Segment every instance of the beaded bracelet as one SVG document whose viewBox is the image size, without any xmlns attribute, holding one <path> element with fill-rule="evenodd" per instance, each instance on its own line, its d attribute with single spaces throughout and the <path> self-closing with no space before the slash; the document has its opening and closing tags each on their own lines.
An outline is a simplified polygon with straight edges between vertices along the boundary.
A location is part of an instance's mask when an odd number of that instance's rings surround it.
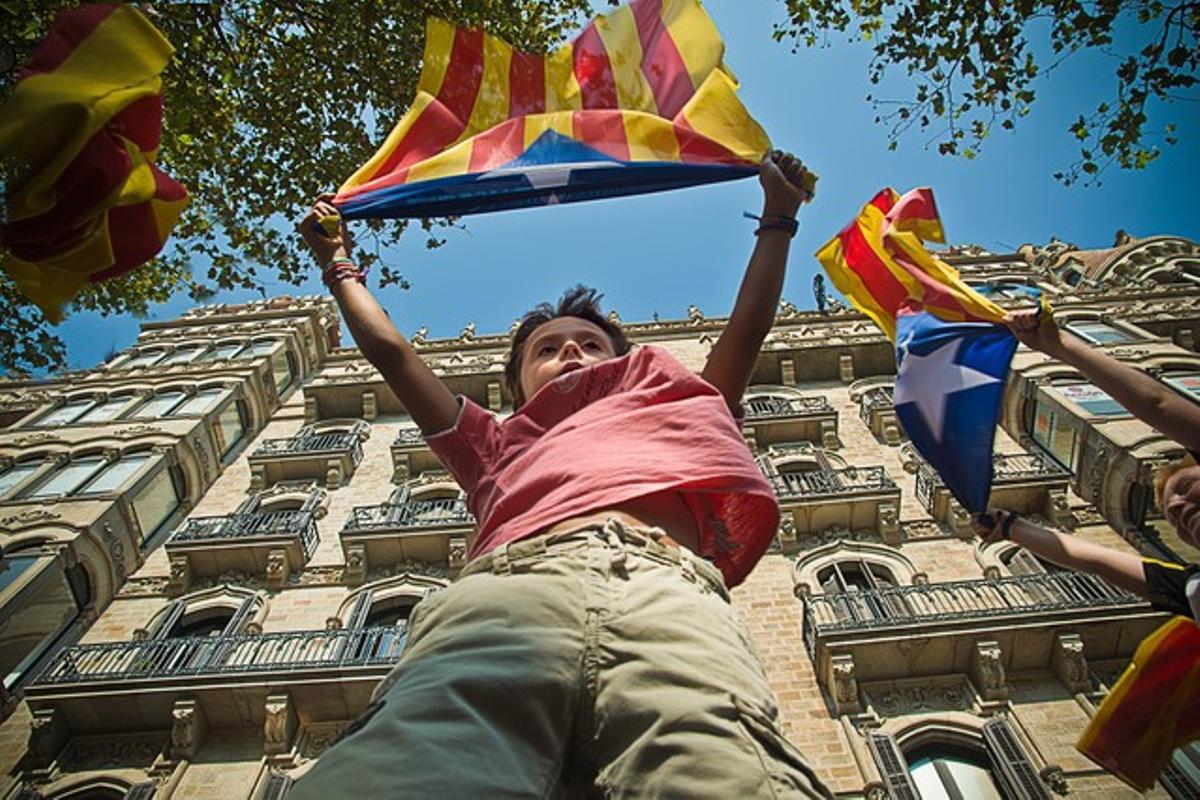
<svg viewBox="0 0 1200 800">
<path fill-rule="evenodd" d="M 755 229 L 754 233 L 756 236 L 767 230 L 781 230 L 787 233 L 789 236 L 794 238 L 799 228 L 799 221 L 794 217 L 780 214 L 770 215 L 775 220 L 771 222 L 766 222 L 763 217 L 744 212 L 742 216 L 759 221 L 760 225 Z"/>
<path fill-rule="evenodd" d="M 1001 535 L 1003 539 L 1008 540 L 1011 538 L 1011 530 L 1013 523 L 1021 516 L 1016 512 L 1007 512 L 1007 515 L 1001 524 L 1000 529 Z"/>
</svg>

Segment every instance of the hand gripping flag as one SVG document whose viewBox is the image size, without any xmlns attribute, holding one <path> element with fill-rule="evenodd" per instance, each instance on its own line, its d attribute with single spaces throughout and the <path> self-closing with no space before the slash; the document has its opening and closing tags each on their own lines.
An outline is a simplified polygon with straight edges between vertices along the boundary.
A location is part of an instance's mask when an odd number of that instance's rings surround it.
<svg viewBox="0 0 1200 800">
<path fill-rule="evenodd" d="M 896 318 L 905 305 L 914 301 L 939 318 L 950 321 L 977 321 L 1000 322 L 1004 317 L 1004 310 L 969 287 L 956 270 L 927 251 L 923 242 L 945 242 L 944 234 L 931 189 L 915 189 L 901 196 L 890 188 L 885 188 L 863 207 L 858 216 L 815 254 L 837 288 L 860 310 L 875 321 L 891 340 L 896 341 Z"/>
<path fill-rule="evenodd" d="M 334 201 L 346 218 L 412 217 L 467 214 L 672 189 L 752 175 L 771 146 L 766 135 L 737 99 L 735 80 L 723 65 L 724 42 L 698 0 L 636 0 L 590 22 L 572 42 L 545 56 L 518 52 L 496 37 L 434 19 L 428 20 L 423 67 L 416 98 L 376 154 L 341 187 Z"/>
<path fill-rule="evenodd" d="M 925 250 L 924 241 L 944 242 L 944 233 L 930 189 L 918 189 L 901 196 L 887 187 L 864 206 L 859 216 L 818 251 L 817 257 L 835 284 L 855 306 L 872 318 L 897 346 L 897 376 L 894 392 L 895 412 L 916 450 L 932 465 L 955 498 L 972 514 L 985 511 L 992 483 L 994 438 L 1008 371 L 1017 341 L 1008 330 L 995 324 L 1005 318 L 1003 309 L 975 292 L 959 276 L 958 272 Z"/>
<path fill-rule="evenodd" d="M 95 4 L 60 12 L 0 112 L 0 151 L 21 161 L 28 171 L 8 189 L 6 222 L 0 230 L 0 241 L 7 252 L 0 264 L 27 297 L 38 305 L 52 322 L 60 321 L 62 305 L 72 299 L 83 285 L 120 275 L 146 262 L 159 252 L 187 201 L 187 191 L 155 166 L 162 124 L 162 85 L 159 77 L 174 50 L 161 34 L 132 6 Z"/>
<path fill-rule="evenodd" d="M 1200 738 L 1200 628 L 1193 620 L 1183 617 L 1174 617 L 1145 639 L 1138 648 L 1131 663 L 1103 702 L 1076 746 L 1081 752 L 1140 791 L 1147 790 L 1171 760 L 1173 750 Z"/>
</svg>

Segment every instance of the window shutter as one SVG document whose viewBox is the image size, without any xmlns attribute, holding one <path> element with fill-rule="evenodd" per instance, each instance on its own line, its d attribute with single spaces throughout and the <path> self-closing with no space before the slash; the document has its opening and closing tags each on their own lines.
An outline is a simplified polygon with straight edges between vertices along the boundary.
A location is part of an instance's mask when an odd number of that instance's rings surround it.
<svg viewBox="0 0 1200 800">
<path fill-rule="evenodd" d="M 224 635 L 236 635 L 242 632 L 253 612 L 256 604 L 256 599 L 252 597 L 244 599 L 238 609 L 230 619 L 223 632 Z"/>
<path fill-rule="evenodd" d="M 169 605 L 154 633 L 153 638 L 157 639 L 161 639 L 169 637 L 173 629 L 185 611 L 185 603 L 181 600 L 174 600 Z"/>
<path fill-rule="evenodd" d="M 153 780 L 149 780 L 133 785 L 125 794 L 123 800 L 153 800 L 156 794 L 157 789 L 157 785 Z"/>
<path fill-rule="evenodd" d="M 872 731 L 867 738 L 868 748 L 874 760 L 890 798 L 894 800 L 920 800 L 920 796 L 909 774 L 907 762 L 902 751 L 892 736 Z"/>
<path fill-rule="evenodd" d="M 355 603 L 345 621 L 344 628 L 350 630 L 357 630 L 363 628 L 370 611 L 372 605 L 373 595 L 373 591 L 363 591 L 356 599 Z"/>
<path fill-rule="evenodd" d="M 1047 572 L 1045 568 L 1035 556 L 1023 548 L 1018 548 L 1013 552 L 1008 565 L 1010 573 L 1014 575 L 1022 575 L 1043 574 Z"/>
<path fill-rule="evenodd" d="M 996 769 L 996 773 L 1008 796 L 1020 800 L 1051 800 L 1050 794 L 1035 769 L 1026 756 L 1013 730 L 1005 719 L 998 718 L 987 721 L 981 728 L 988 751 Z"/>
<path fill-rule="evenodd" d="M 262 800 L 284 800 L 292 788 L 294 781 L 290 776 L 282 773 L 273 773 L 268 776 L 262 798 Z"/>
<path fill-rule="evenodd" d="M 1193 743 L 1177 749 L 1159 777 L 1159 783 L 1174 800 L 1189 800 L 1200 796 L 1200 782 L 1192 776 L 1200 774 L 1200 743 Z"/>
</svg>

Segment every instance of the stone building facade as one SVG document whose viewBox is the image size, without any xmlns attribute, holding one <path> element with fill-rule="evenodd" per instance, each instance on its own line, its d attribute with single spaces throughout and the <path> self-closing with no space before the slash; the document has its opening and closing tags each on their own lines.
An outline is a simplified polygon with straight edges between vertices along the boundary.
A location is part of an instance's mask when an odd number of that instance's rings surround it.
<svg viewBox="0 0 1200 800">
<path fill-rule="evenodd" d="M 5 664 L 0 731 L 0 798 L 283 798 L 294 780 L 360 711 L 401 650 L 408 611 L 460 570 L 474 526 L 463 499 L 379 375 L 351 348 L 339 347 L 337 309 L 329 298 L 284 298 L 242 305 L 200 307 L 171 322 L 146 324 L 136 344 L 104 365 L 50 380 L 0 382 L 0 652 Z M 745 435 L 785 509 L 776 545 L 735 595 L 778 696 L 783 728 L 840 797 L 938 797 L 937 784 L 954 783 L 963 797 L 1137 796 L 1075 752 L 1073 743 L 1143 637 L 1164 620 L 1146 604 L 1098 580 L 1057 570 L 1011 545 L 980 546 L 940 480 L 908 445 L 890 404 L 895 361 L 890 344 L 865 318 L 831 301 L 826 313 L 804 312 L 785 302 L 757 364 L 746 405 Z M 1021 348 L 1014 361 L 997 444 L 994 502 L 1091 540 L 1163 558 L 1196 559 L 1162 521 L 1149 488 L 1152 470 L 1181 451 L 1062 365 Z M 948 255 L 969 281 L 1002 303 L 1020 303 L 1035 288 L 1051 296 L 1062 326 L 1200 402 L 1200 245 L 1175 237 L 1121 237 L 1110 250 L 1083 251 L 1061 242 L 1000 255 L 965 246 Z M 501 378 L 508 334 L 481 335 L 469 324 L 455 340 L 411 338 L 452 389 L 503 415 L 511 407 Z M 685 320 L 625 324 L 632 341 L 661 345 L 698 371 L 724 322 L 693 307 Z M 1200 797 L 1200 749 L 1180 751 L 1152 797 Z"/>
</svg>

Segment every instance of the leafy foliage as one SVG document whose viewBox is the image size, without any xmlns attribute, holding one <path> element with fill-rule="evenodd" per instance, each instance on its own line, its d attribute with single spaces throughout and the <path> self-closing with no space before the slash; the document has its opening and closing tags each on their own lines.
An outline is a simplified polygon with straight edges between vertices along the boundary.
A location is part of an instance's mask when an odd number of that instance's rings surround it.
<svg viewBox="0 0 1200 800">
<path fill-rule="evenodd" d="M 1150 102 L 1184 99 L 1196 85 L 1200 46 L 1200 3 L 1195 0 L 963 0 L 952 2 L 929 0 L 785 0 L 788 19 L 774 28 L 775 39 L 809 47 L 822 42 L 831 30 L 874 43 L 869 78 L 876 85 L 895 67 L 902 67 L 916 87 L 910 100 L 868 98 L 881 113 L 875 120 L 889 126 L 890 148 L 913 126 L 932 135 L 940 153 L 973 158 L 995 126 L 1011 131 L 1035 102 L 1037 82 L 1073 53 L 1096 47 L 1117 57 L 1115 92 L 1088 114 L 1081 114 L 1069 129 L 1080 145 L 1079 159 L 1054 176 L 1065 184 L 1092 183 L 1112 163 L 1128 169 L 1142 169 L 1160 155 L 1159 143 L 1176 144 L 1173 124 L 1158 132 L 1147 129 L 1147 106 Z M 1052 59 L 1037 58 L 1031 38 L 1047 27 Z"/>
<path fill-rule="evenodd" d="M 107 313 L 137 313 L 183 289 L 199 299 L 217 290 L 239 288 L 262 291 L 265 280 L 301 284 L 312 268 L 292 229 L 293 222 L 316 193 L 334 188 L 365 162 L 413 98 L 420 69 L 427 15 L 485 28 L 525 50 L 540 51 L 559 43 L 590 9 L 585 0 L 226 0 L 207 3 L 141 3 L 140 7 L 178 50 L 164 77 L 166 103 L 160 166 L 190 189 L 192 200 L 161 257 L 127 278 L 90 287 L 75 306 Z M 62 366 L 65 348 L 6 279 L 0 276 L 0 367 L 10 371 Z M 21 61 L 33 52 L 58 8 L 79 3 L 42 0 L 0 0 L 0 43 L 8 43 Z M 400 221 L 372 223 L 359 251 L 364 265 L 376 264 L 380 283 L 408 286 L 396 264 L 383 263 L 380 252 L 400 239 L 408 226 Z M 424 220 L 420 224 L 429 247 L 439 246 L 438 229 L 452 220 Z M 15 69 L 0 76 L 0 101 L 18 76 Z M 14 164 L 0 165 L 0 190 L 14 178 Z"/>
</svg>

